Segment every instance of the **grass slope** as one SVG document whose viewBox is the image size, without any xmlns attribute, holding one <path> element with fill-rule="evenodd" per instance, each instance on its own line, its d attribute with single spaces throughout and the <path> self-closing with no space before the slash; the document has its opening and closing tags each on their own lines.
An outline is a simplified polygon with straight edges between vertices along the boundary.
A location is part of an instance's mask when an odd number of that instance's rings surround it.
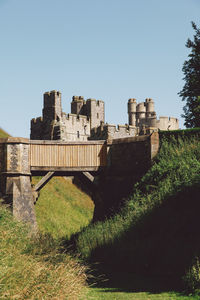
<svg viewBox="0 0 200 300">
<path fill-rule="evenodd" d="M 133 274 L 140 274 L 151 277 L 154 276 L 164 277 L 165 285 L 171 288 L 180 287 L 182 283 L 182 277 L 188 269 L 195 256 L 200 256 L 200 243 L 199 236 L 200 220 L 199 216 L 200 206 L 199 196 L 200 192 L 200 140 L 193 138 L 178 139 L 172 138 L 168 140 L 163 139 L 160 151 L 152 167 L 146 174 L 139 183 L 134 186 L 133 194 L 119 214 L 103 222 L 92 224 L 83 230 L 76 238 L 76 248 L 83 258 L 91 262 L 98 262 L 101 269 L 112 281 L 113 272 L 129 272 Z M 200 287 L 200 271 L 197 266 L 196 271 L 198 284 Z"/>
<path fill-rule="evenodd" d="M 0 127 L 0 138 L 5 138 L 11 136 L 9 134 L 2 129 Z"/>
<path fill-rule="evenodd" d="M 41 190 L 40 195 L 35 207 L 36 209 L 36 215 L 39 228 L 42 232 L 51 234 L 55 238 L 69 238 L 71 234 L 75 233 L 79 231 L 84 227 L 88 225 L 91 220 L 93 215 L 94 205 L 90 197 L 86 194 L 80 190 L 72 183 L 70 179 L 66 179 L 62 177 L 53 177 L 48 183 L 45 187 Z M 40 178 L 33 177 L 33 183 L 35 184 Z"/>
<path fill-rule="evenodd" d="M 200 169 L 200 142 L 196 138 L 180 139 L 167 138 L 169 140 L 163 140 L 160 152 L 151 168 L 138 184 L 133 187 L 133 193 L 119 213 L 110 219 L 87 226 L 92 218 L 94 208 L 90 198 L 75 187 L 70 181 L 63 178 L 53 178 L 42 190 L 36 206 L 36 214 L 40 230 L 45 234 L 33 240 L 27 234 L 27 229 L 13 220 L 11 216 L 0 206 L 0 299 L 83 299 L 86 291 L 85 277 L 85 269 L 67 254 L 60 251 L 59 240 L 64 238 L 68 240 L 72 234 L 77 233 L 72 240 L 83 259 L 90 263 L 97 262 L 98 273 L 104 273 L 110 281 L 101 284 L 101 287 L 91 289 L 85 299 L 178 299 L 199 299 L 199 296 L 186 296 L 168 290 L 180 286 L 180 280 L 196 257 L 197 265 L 193 264 L 188 273 L 189 283 L 193 282 L 196 291 L 199 287 L 200 271 L 200 264 L 198 258 L 200 253 L 199 230 L 200 221 L 199 217 Z M 33 178 L 33 184 L 37 182 L 40 178 Z"/>
<path fill-rule="evenodd" d="M 87 291 L 86 282 L 85 268 L 82 266 L 74 259 L 65 253 L 61 254 L 57 249 L 57 247 L 53 240 L 46 236 L 40 236 L 32 238 L 28 236 L 28 229 L 20 223 L 16 222 L 8 211 L 4 207 L 0 205 L 0 299 L 66 299 L 75 300 L 85 296 Z"/>
</svg>

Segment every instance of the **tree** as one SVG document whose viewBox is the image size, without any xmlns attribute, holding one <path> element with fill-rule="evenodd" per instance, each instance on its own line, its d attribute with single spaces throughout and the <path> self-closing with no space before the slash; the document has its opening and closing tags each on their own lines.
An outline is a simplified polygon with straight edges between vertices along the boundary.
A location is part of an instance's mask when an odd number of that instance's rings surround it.
<svg viewBox="0 0 200 300">
<path fill-rule="evenodd" d="M 192 21 L 192 26 L 195 31 L 194 40 L 187 39 L 186 47 L 191 49 L 191 53 L 188 55 L 188 59 L 184 62 L 182 70 L 184 74 L 184 78 L 185 82 L 183 89 L 178 93 L 182 97 L 182 101 L 187 101 L 183 108 L 184 114 L 181 116 L 185 118 L 185 122 L 184 124 L 187 128 L 200 127 L 200 28 L 197 28 L 196 24 Z"/>
</svg>

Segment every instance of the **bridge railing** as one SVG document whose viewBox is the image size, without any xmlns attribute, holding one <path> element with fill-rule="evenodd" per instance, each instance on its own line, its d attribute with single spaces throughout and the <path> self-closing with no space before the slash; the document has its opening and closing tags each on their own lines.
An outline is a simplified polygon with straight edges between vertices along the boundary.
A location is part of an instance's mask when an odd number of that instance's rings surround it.
<svg viewBox="0 0 200 300">
<path fill-rule="evenodd" d="M 105 141 L 101 141 L 77 142 L 68 142 L 44 141 L 40 141 L 30 140 L 30 160 L 31 170 L 62 170 L 64 171 L 69 169 L 74 170 L 84 169 L 88 170 L 94 170 L 100 167 L 105 167 L 107 163 L 107 147 Z"/>
</svg>

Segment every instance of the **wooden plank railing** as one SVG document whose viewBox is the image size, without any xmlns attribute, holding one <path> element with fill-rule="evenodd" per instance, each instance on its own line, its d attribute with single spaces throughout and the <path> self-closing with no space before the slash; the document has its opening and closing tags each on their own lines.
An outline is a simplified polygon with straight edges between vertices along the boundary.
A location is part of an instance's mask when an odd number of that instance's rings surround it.
<svg viewBox="0 0 200 300">
<path fill-rule="evenodd" d="M 86 169 L 87 170 L 92 169 L 96 170 L 100 167 L 105 167 L 107 160 L 107 147 L 104 141 L 100 141 L 76 142 L 68 142 L 44 141 L 38 141 L 30 140 L 30 160 L 31 170 L 65 170 L 69 169 L 76 170 L 80 169 L 82 170 Z"/>
</svg>

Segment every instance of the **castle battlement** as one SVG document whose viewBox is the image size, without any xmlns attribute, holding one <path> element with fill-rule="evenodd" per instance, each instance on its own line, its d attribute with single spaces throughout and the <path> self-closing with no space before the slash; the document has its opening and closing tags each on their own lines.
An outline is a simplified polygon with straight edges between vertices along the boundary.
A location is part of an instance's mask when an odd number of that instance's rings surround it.
<svg viewBox="0 0 200 300">
<path fill-rule="evenodd" d="M 129 124 L 138 127 L 140 132 L 142 129 L 142 127 L 150 127 L 157 128 L 161 130 L 166 130 L 170 128 L 172 130 L 179 129 L 179 123 L 178 119 L 171 117 L 160 117 L 158 120 L 156 114 L 154 107 L 154 103 L 153 99 L 149 98 L 148 98 L 143 102 L 137 103 L 136 99 L 132 98 L 128 100 L 128 106 Z"/>
<path fill-rule="evenodd" d="M 171 121 L 176 122 L 176 123 L 180 121 L 177 119 L 178 118 L 172 117 L 160 116 L 159 119 L 162 120 L 160 119 L 165 120 L 166 120 L 170 122 Z"/>
<path fill-rule="evenodd" d="M 43 122 L 43 117 L 39 117 L 31 119 L 31 123 L 34 123 L 41 122 L 39 123 Z"/>
<path fill-rule="evenodd" d="M 44 93 L 44 106 L 42 112 L 42 117 L 31 119 L 31 139 L 44 139 L 49 140 L 54 139 L 66 141 L 84 141 L 89 140 L 116 139 L 139 135 L 150 130 L 172 130 L 180 128 L 178 118 L 161 116 L 158 120 L 154 108 L 154 101 L 150 98 L 145 99 L 145 101 L 137 103 L 136 98 L 130 98 L 128 101 L 128 108 L 129 124 L 119 125 L 114 125 L 105 123 L 104 116 L 104 101 L 91 98 L 85 100 L 83 96 L 73 96 L 71 104 L 71 113 L 66 114 L 62 111 L 61 98 L 61 92 L 55 90 Z"/>
<path fill-rule="evenodd" d="M 64 112 L 63 117 L 63 121 L 64 119 L 68 120 L 72 119 L 70 120 L 76 120 L 74 119 L 78 120 L 76 121 L 85 120 L 89 122 L 89 120 L 88 116 L 81 115 L 71 114 L 72 113 L 65 114 Z"/>
<path fill-rule="evenodd" d="M 137 131 L 137 128 L 133 126 L 127 125 L 129 124 L 121 125 L 116 125 L 118 126 L 111 124 L 101 124 L 101 126 L 94 128 L 91 130 L 91 134 L 90 138 L 91 140 L 114 139 L 122 138 L 126 137 L 135 136 Z"/>
</svg>

